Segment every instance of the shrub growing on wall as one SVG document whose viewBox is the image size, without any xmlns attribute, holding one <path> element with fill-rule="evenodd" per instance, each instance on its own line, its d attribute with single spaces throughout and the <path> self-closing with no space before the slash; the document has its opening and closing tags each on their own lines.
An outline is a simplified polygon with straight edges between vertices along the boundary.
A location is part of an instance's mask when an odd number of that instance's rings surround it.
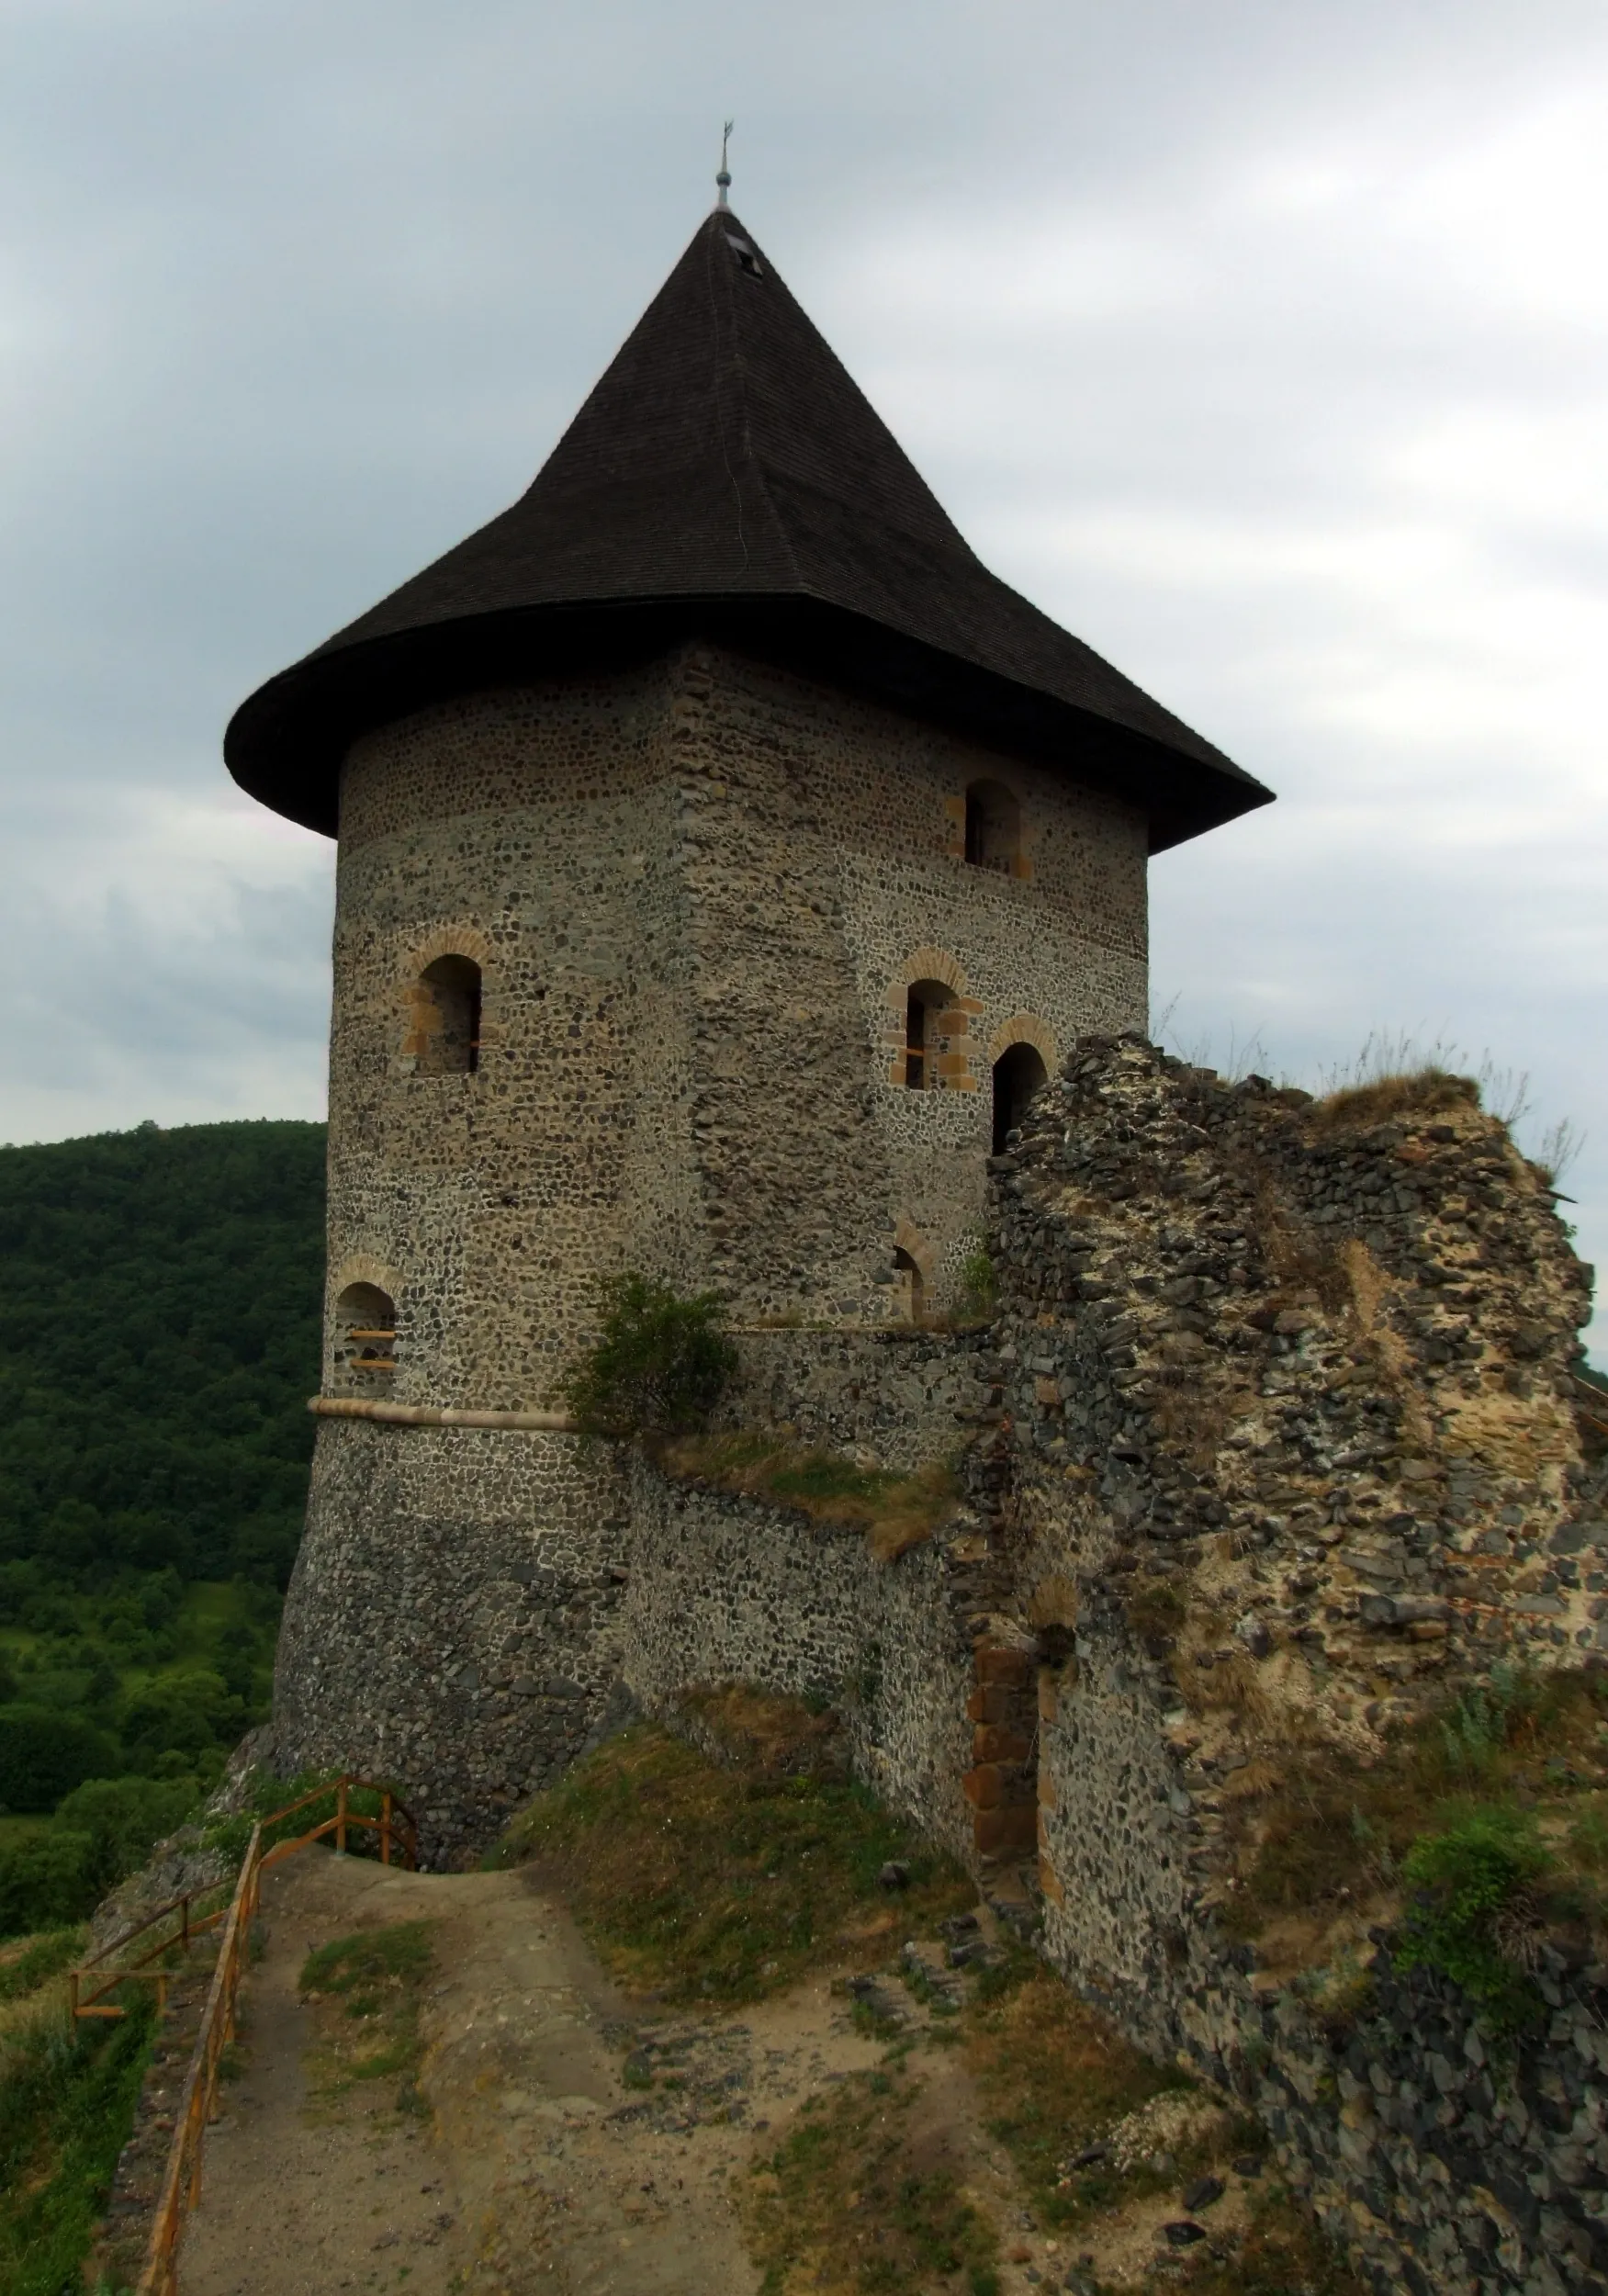
<svg viewBox="0 0 1608 2296">
<path fill-rule="evenodd" d="M 1538 2003 L 1534 1987 L 1512 1956 L 1512 1933 L 1522 1930 L 1525 1902 L 1555 1863 L 1530 1815 L 1501 1805 L 1476 1805 L 1463 1811 L 1446 1830 L 1419 1839 L 1404 1862 L 1403 1877 L 1418 1893 L 1397 1960 L 1403 1969 L 1424 1964 L 1445 1973 L 1501 2024 L 1519 2024 Z"/>
<path fill-rule="evenodd" d="M 599 1339 L 569 1370 L 558 1393 L 584 1431 L 619 1439 L 692 1433 L 704 1425 L 737 1368 L 737 1349 L 719 1327 L 723 1310 L 716 1294 L 706 1292 L 683 1299 L 668 1286 L 629 1272 L 608 1286 Z"/>
</svg>

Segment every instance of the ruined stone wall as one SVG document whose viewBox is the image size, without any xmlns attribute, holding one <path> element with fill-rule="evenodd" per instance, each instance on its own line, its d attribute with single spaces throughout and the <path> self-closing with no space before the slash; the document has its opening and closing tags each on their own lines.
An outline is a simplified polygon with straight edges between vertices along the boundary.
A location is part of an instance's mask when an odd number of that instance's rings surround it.
<svg viewBox="0 0 1608 2296">
<path fill-rule="evenodd" d="M 971 1440 L 990 1401 L 990 1384 L 979 1378 L 979 1360 L 988 1346 L 984 1331 L 951 1332 L 928 1326 L 895 1325 L 881 1329 L 739 1329 L 736 1334 L 739 1370 L 715 1420 L 718 1430 L 771 1427 L 805 1445 L 865 1458 L 866 1463 L 905 1471 L 959 1453 Z"/>
<path fill-rule="evenodd" d="M 1608 1612 L 1602 1477 L 1581 1458 L 1569 1382 L 1591 1277 L 1571 1254 L 1544 1179 L 1466 1093 L 1433 1087 L 1321 1106 L 1253 1080 L 1231 1087 L 1131 1040 L 1084 1042 L 995 1170 L 1002 1316 L 982 1370 L 993 1375 L 998 1483 L 984 1527 L 1003 1599 L 980 1636 L 1036 1667 L 1039 1718 L 1033 1744 L 976 1751 L 992 1793 L 1035 1798 L 1044 1947 L 1053 1963 L 1154 2053 L 1183 2057 L 1247 2101 L 1273 2129 L 1284 2166 L 1384 2289 L 1536 2292 L 1608 2288 L 1608 2100 L 1598 2050 L 1605 1971 L 1574 1968 L 1549 1948 L 1540 1974 L 1554 2025 L 1498 2066 L 1468 2004 L 1437 1978 L 1397 1975 L 1364 1891 L 1305 1959 L 1374 1966 L 1348 2030 L 1325 2025 L 1309 1986 L 1225 1932 L 1246 1829 L 1231 1826 L 1292 1746 L 1327 1743 L 1363 1763 L 1378 1758 L 1383 1732 L 1505 1657 L 1591 1663 Z"/>
<path fill-rule="evenodd" d="M 628 1589 L 622 1623 L 624 1678 L 646 1712 L 675 1720 L 680 1694 L 693 1685 L 744 1682 L 795 1695 L 826 1697 L 840 1709 L 855 1769 L 884 1800 L 962 1856 L 970 1851 L 970 1831 L 956 1787 L 971 1739 L 963 1710 L 971 1679 L 967 1570 L 955 1550 L 964 1543 L 960 1525 L 890 1564 L 877 1561 L 860 1527 L 818 1524 L 797 1513 L 663 1476 L 643 1463 L 633 1475 Z"/>
</svg>

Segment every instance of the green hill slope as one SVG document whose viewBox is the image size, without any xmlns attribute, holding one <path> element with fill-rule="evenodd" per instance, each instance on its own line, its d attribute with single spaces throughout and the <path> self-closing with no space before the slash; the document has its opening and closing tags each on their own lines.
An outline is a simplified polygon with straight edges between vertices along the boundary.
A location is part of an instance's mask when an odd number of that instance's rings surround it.
<svg viewBox="0 0 1608 2296">
<path fill-rule="evenodd" d="M 301 1122 L 248 1122 L 126 1133 L 0 1152 L 0 1933 L 79 1914 L 214 1778 L 228 1749 L 265 1709 L 280 1600 L 298 1538 L 314 1427 L 304 1406 L 317 1382 L 323 1244 L 323 1127 Z"/>
<path fill-rule="evenodd" d="M 323 1127 L 306 1123 L 258 1121 L 137 1132 L 0 1151 L 0 1561 L 39 1559 L 52 1575 L 98 1578 L 110 1569 L 175 1570 L 185 1579 L 240 1576 L 283 1584 L 296 1548 L 312 1431 L 304 1403 L 317 1379 L 322 1248 Z"/>
</svg>

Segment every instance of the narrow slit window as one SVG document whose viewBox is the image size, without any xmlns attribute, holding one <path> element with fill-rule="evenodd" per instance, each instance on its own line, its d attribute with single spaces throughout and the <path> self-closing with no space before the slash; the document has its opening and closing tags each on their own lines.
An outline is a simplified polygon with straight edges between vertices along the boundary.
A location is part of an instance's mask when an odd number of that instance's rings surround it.
<svg viewBox="0 0 1608 2296">
<path fill-rule="evenodd" d="M 948 1036 L 942 1021 L 954 1003 L 954 992 L 939 981 L 927 980 L 911 985 L 906 996 L 904 1080 L 906 1089 L 929 1091 L 939 1088 L 942 1080 L 939 1057 L 948 1047 Z"/>
<path fill-rule="evenodd" d="M 907 999 L 906 1010 L 905 1059 L 905 1083 L 908 1089 L 923 1089 L 926 1084 L 926 1043 L 927 1010 L 916 992 L 912 989 Z"/>
<path fill-rule="evenodd" d="M 454 954 L 441 957 L 424 969 L 418 981 L 410 1048 L 415 1055 L 417 1073 L 427 1075 L 476 1073 L 480 1060 L 482 998 L 481 969 L 472 959 Z"/>
<path fill-rule="evenodd" d="M 970 864 L 1005 874 L 1015 874 L 1020 851 L 1020 811 L 1018 800 L 1009 789 L 998 782 L 984 782 L 972 784 L 966 792 L 965 837 L 965 860 Z"/>
</svg>

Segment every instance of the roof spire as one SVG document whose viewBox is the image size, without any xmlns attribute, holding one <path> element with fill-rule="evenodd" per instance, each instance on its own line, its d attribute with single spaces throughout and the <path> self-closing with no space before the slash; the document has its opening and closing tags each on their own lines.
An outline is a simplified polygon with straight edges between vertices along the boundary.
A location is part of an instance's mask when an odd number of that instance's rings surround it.
<svg viewBox="0 0 1608 2296">
<path fill-rule="evenodd" d="M 727 145 L 736 121 L 728 118 L 723 125 L 721 164 L 716 176 L 717 191 L 717 209 L 726 209 L 729 206 L 728 194 L 731 179 L 727 160 Z"/>
</svg>

